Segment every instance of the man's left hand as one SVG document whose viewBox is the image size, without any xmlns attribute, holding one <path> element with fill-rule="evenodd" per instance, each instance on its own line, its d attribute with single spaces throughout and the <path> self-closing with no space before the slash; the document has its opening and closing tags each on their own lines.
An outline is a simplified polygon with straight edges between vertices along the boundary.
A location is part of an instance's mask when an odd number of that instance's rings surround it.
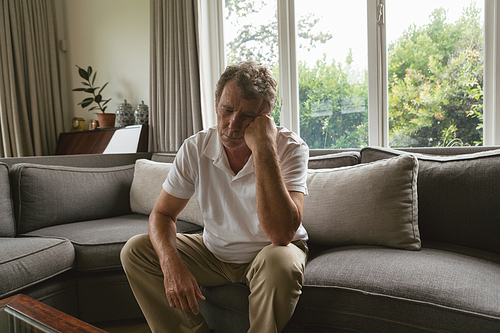
<svg viewBox="0 0 500 333">
<path fill-rule="evenodd" d="M 274 120 L 271 116 L 266 114 L 258 117 L 245 129 L 244 138 L 247 145 L 253 152 L 261 147 L 268 147 L 276 145 L 276 141 L 277 129 Z"/>
</svg>

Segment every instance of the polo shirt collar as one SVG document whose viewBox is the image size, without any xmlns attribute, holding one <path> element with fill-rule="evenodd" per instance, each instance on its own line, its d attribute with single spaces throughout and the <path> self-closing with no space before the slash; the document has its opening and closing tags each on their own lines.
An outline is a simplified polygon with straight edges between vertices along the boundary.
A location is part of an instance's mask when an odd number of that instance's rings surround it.
<svg viewBox="0 0 500 333">
<path fill-rule="evenodd" d="M 218 135 L 217 126 L 213 126 L 211 131 L 211 135 L 207 138 L 207 142 L 203 153 L 209 159 L 213 160 L 213 165 L 231 175 L 235 177 L 233 180 L 243 177 L 254 172 L 253 155 L 250 155 L 249 159 L 243 168 L 236 176 L 230 167 L 227 155 Z"/>
</svg>

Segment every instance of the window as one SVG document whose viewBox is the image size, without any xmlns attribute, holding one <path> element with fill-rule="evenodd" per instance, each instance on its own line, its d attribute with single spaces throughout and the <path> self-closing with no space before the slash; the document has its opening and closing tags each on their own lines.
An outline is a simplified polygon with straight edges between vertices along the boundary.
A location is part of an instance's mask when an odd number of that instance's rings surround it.
<svg viewBox="0 0 500 333">
<path fill-rule="evenodd" d="M 300 127 L 300 135 L 308 144 L 311 149 L 326 148 L 354 148 L 368 145 L 368 120 L 367 41 L 366 0 L 337 1 L 321 0 L 296 0 L 295 5 L 297 28 L 300 42 L 298 46 L 298 64 Z"/>
<path fill-rule="evenodd" d="M 465 145 L 482 145 L 483 83 L 483 70 L 484 60 L 483 47 L 484 1 L 458 0 L 449 1 L 437 0 L 421 0 L 417 2 L 387 0 L 387 23 L 386 32 L 388 47 L 389 141 L 390 145 L 398 147 L 416 146 L 421 147 Z"/>
<path fill-rule="evenodd" d="M 279 105 L 273 114 L 276 121 L 300 134 L 311 148 L 357 148 L 369 145 L 400 147 L 425 147 L 465 145 L 500 144 L 497 128 L 495 96 L 499 74 L 483 68 L 495 68 L 497 5 L 494 0 L 434 0 L 430 1 L 372 0 L 333 1 L 329 0 L 225 0 L 223 6 L 223 30 L 226 61 L 230 63 L 250 57 L 269 64 L 280 81 Z"/>
</svg>

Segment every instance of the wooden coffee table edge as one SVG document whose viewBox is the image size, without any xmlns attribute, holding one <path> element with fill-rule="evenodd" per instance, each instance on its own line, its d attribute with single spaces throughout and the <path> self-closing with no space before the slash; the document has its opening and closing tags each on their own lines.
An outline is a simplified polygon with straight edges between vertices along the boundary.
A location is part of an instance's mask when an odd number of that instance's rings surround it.
<svg viewBox="0 0 500 333">
<path fill-rule="evenodd" d="M 67 314 L 35 300 L 23 294 L 18 294 L 5 299 L 0 300 L 0 308 L 8 307 L 41 324 L 47 326 L 51 329 L 63 333 L 105 333 L 107 332 L 94 326 L 84 322 Z"/>
</svg>

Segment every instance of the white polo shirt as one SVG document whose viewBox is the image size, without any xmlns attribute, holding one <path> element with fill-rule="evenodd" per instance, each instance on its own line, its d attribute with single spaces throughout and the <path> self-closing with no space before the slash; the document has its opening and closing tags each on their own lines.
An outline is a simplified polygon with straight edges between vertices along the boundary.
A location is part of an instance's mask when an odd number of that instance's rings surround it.
<svg viewBox="0 0 500 333">
<path fill-rule="evenodd" d="M 256 202 L 256 190 L 253 159 L 252 155 L 240 172 L 236 176 L 231 169 L 223 146 L 220 141 L 216 126 L 198 133 L 185 140 L 178 153 L 163 187 L 166 192 L 178 198 L 187 199 L 195 194 L 203 216 L 205 226 L 203 236 L 204 242 L 208 249 L 220 260 L 230 263 L 249 263 L 261 249 L 271 243 L 258 221 Z M 307 177 L 308 148 L 305 142 L 296 134 L 282 127 L 278 127 L 277 150 L 284 181 L 288 190 L 301 192 L 307 195 L 306 181 Z M 308 234 L 301 224 L 293 240 L 308 240 Z"/>
</svg>

